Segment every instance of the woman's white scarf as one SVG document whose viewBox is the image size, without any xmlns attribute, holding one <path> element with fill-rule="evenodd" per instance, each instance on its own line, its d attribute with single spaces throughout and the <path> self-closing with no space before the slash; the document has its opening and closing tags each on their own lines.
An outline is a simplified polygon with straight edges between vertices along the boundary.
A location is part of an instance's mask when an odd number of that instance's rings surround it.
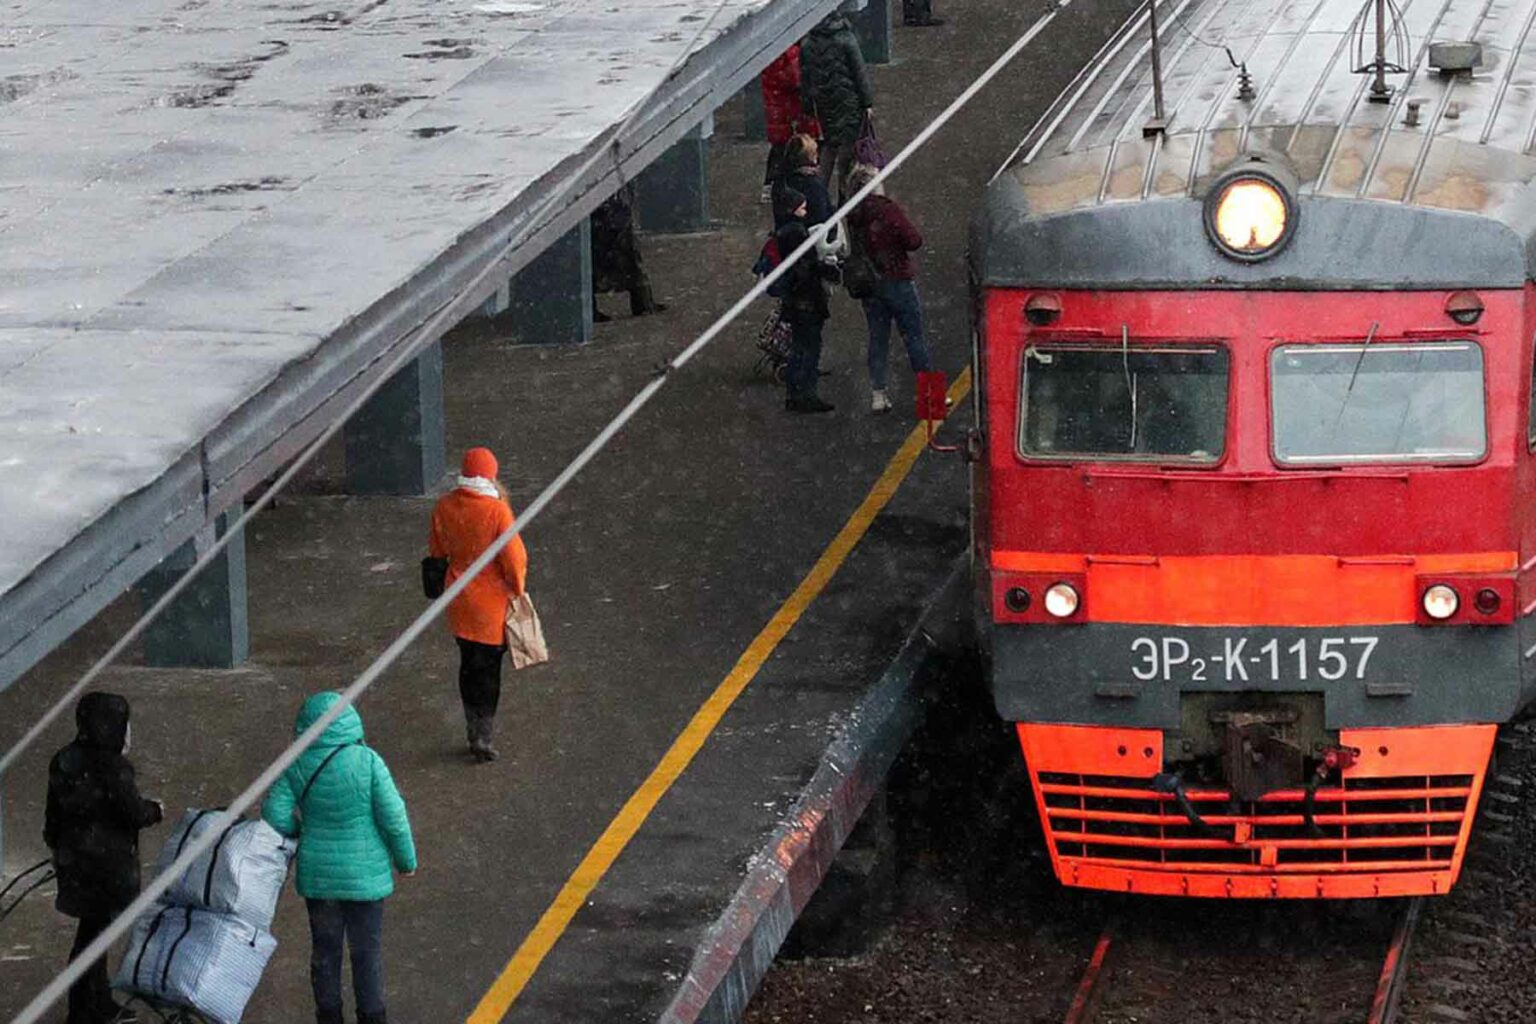
<svg viewBox="0 0 1536 1024">
<path fill-rule="evenodd" d="M 457 486 L 479 495 L 494 498 L 500 498 L 500 493 L 495 481 L 485 477 L 472 477 L 460 475 L 457 479 Z"/>
</svg>

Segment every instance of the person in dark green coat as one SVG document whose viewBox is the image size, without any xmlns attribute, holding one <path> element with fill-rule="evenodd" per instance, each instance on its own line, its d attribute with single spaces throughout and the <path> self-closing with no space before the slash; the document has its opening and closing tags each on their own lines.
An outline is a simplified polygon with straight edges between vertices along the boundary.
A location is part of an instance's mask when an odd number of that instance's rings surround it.
<svg viewBox="0 0 1536 1024">
<path fill-rule="evenodd" d="M 874 107 L 874 94 L 858 40 L 847 18 L 841 12 L 835 12 L 818 23 L 801 45 L 801 82 L 803 107 L 813 116 L 819 118 L 823 131 L 820 154 L 822 181 L 829 184 L 835 167 L 837 171 L 839 202 L 845 193 L 846 180 L 854 159 L 854 147 L 865 120 Z"/>
<path fill-rule="evenodd" d="M 394 891 L 394 873 L 415 874 L 417 858 L 405 804 L 382 757 L 363 743 L 363 723 L 355 709 L 348 707 L 270 789 L 262 808 L 262 818 L 284 836 L 299 837 L 296 888 L 308 906 L 312 938 L 311 976 L 318 1024 L 342 1024 L 341 962 L 344 945 L 350 948 L 359 1024 L 386 1024 L 382 950 L 382 901 Z M 307 698 L 295 721 L 295 736 L 307 729 L 341 698 L 336 692 L 323 692 Z"/>
</svg>

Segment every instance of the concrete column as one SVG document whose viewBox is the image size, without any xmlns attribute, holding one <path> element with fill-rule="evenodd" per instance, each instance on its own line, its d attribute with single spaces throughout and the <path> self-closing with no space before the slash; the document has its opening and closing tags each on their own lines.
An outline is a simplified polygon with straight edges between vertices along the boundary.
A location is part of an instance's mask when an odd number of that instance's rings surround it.
<svg viewBox="0 0 1536 1024">
<path fill-rule="evenodd" d="M 713 131 L 712 118 L 707 120 L 651 163 L 635 180 L 635 212 L 637 226 L 645 231 L 655 233 L 682 233 L 706 230 L 710 225 L 708 177 L 708 140 Z"/>
<path fill-rule="evenodd" d="M 592 259 L 590 222 L 585 219 L 545 250 L 488 300 L 481 310 L 483 315 L 505 321 L 510 327 L 517 344 L 578 344 L 590 341 L 593 335 Z"/>
<path fill-rule="evenodd" d="M 142 638 L 145 663 L 155 667 L 233 668 L 247 660 L 249 648 L 244 535 L 238 536 L 195 579 L 148 628 Z M 223 535 L 232 512 L 219 517 L 214 526 L 183 545 L 142 578 L 136 587 L 146 608 L 160 598 L 195 562 L 198 552 L 208 549 L 215 537 Z"/>
<path fill-rule="evenodd" d="M 742 137 L 746 141 L 767 142 L 767 123 L 760 78 L 753 78 L 740 94 L 744 114 Z"/>
<path fill-rule="evenodd" d="M 849 14 L 867 64 L 889 64 L 892 60 L 892 5 L 897 0 L 863 0 L 862 6 L 854 13 Z"/>
<path fill-rule="evenodd" d="M 424 495 L 432 489 L 445 470 L 443 359 L 441 343 L 434 343 L 410 364 L 399 371 L 344 427 L 346 493 L 364 495 Z"/>
</svg>

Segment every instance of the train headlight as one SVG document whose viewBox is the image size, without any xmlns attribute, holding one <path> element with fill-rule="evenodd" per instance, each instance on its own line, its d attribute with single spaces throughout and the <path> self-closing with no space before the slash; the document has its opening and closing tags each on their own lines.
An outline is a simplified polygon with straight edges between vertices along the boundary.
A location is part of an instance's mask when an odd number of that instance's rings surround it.
<svg viewBox="0 0 1536 1024">
<path fill-rule="evenodd" d="M 1214 244 L 1229 258 L 1245 262 L 1254 262 L 1271 257 L 1283 248 L 1294 232 L 1298 212 L 1291 191 L 1282 180 L 1285 176 L 1277 166 L 1255 156 L 1218 180 L 1205 200 L 1205 227 Z"/>
<path fill-rule="evenodd" d="M 1057 618 L 1067 618 L 1075 614 L 1080 605 L 1080 597 L 1076 589 L 1068 583 L 1060 582 L 1049 587 L 1044 594 L 1044 607 L 1049 614 Z"/>
<path fill-rule="evenodd" d="M 1431 585 L 1424 591 L 1422 602 L 1425 614 L 1434 620 L 1445 620 L 1455 615 L 1459 607 L 1459 596 L 1452 587 L 1442 584 Z"/>
</svg>

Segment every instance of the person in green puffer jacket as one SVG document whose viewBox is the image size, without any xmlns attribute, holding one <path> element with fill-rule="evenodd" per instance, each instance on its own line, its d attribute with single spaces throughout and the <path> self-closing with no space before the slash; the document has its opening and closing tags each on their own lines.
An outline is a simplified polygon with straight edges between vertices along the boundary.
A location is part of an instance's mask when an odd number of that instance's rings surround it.
<svg viewBox="0 0 1536 1024">
<path fill-rule="evenodd" d="M 284 836 L 299 837 L 296 888 L 308 906 L 312 939 L 311 977 L 318 1024 L 342 1024 L 341 960 L 344 945 L 350 947 L 359 1024 L 386 1024 L 382 950 L 382 906 L 394 887 L 393 873 L 414 874 L 418 863 L 405 804 L 381 755 L 365 745 L 361 716 L 349 706 L 274 784 L 263 803 L 262 818 Z M 307 698 L 298 715 L 293 732 L 300 735 L 340 699 L 338 692 L 323 692 Z"/>
</svg>

